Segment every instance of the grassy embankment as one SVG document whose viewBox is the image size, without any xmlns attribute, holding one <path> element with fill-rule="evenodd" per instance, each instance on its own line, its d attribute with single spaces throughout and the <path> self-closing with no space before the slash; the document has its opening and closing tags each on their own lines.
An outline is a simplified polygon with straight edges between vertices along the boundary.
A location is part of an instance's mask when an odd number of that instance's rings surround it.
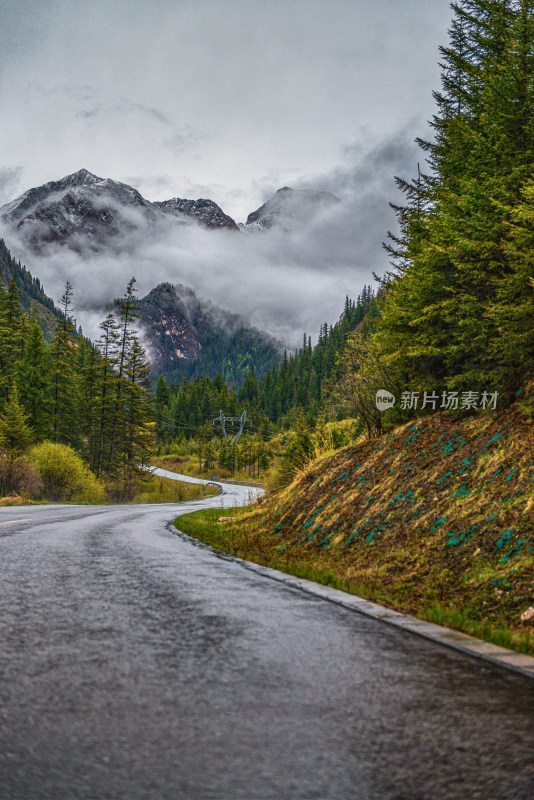
<svg viewBox="0 0 534 800">
<path fill-rule="evenodd" d="M 119 499 L 115 501 L 120 504 L 125 502 L 129 504 L 170 503 L 179 503 L 215 495 L 217 494 L 216 487 L 205 486 L 197 484 L 191 484 L 155 476 L 149 481 L 142 481 L 134 495 L 126 500 Z M 35 505 L 57 503 L 57 502 L 74 504 L 85 503 L 107 504 L 112 502 L 104 494 L 99 500 L 88 499 L 83 497 L 77 500 L 59 498 L 35 500 L 23 495 L 15 494 L 0 498 L 0 507 L 5 506 Z"/>
<path fill-rule="evenodd" d="M 185 502 L 215 495 L 218 493 L 216 486 L 193 484 L 157 476 L 152 476 L 146 480 L 142 481 L 134 497 L 130 502 L 135 503 L 170 503 Z"/>
<path fill-rule="evenodd" d="M 444 414 L 427 417 L 398 428 L 384 436 L 343 449 L 308 466 L 290 486 L 257 505 L 231 512 L 212 510 L 181 517 L 176 524 L 181 530 L 229 553 L 364 596 L 385 605 L 523 652 L 534 653 L 534 620 L 521 623 L 521 614 L 534 603 L 534 391 L 527 402 L 517 404 L 502 415 L 478 415 L 459 422 Z M 218 522 L 221 513 L 233 515 L 234 522 Z"/>
<path fill-rule="evenodd" d="M 132 484 L 125 489 L 111 484 L 107 486 L 93 475 L 79 457 L 67 448 L 62 448 L 67 452 L 59 452 L 62 458 L 53 463 L 38 462 L 28 472 L 28 464 L 24 465 L 30 479 L 17 491 L 0 498 L 0 507 L 57 503 L 77 504 L 154 503 L 179 503 L 215 495 L 219 492 L 215 486 L 188 483 L 148 474 L 136 484 Z"/>
</svg>

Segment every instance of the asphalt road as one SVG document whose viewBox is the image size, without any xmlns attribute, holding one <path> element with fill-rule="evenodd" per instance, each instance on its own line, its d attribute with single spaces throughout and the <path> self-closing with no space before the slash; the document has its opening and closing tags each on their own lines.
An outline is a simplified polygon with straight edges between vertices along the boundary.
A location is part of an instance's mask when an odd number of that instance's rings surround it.
<svg viewBox="0 0 534 800">
<path fill-rule="evenodd" d="M 339 800 L 502 800 L 534 800 L 534 680 L 480 662 L 258 574 L 173 532 L 165 526 L 180 512 L 207 505 L 233 504 L 249 494 L 246 488 L 231 485 L 225 495 L 181 506 L 43 506 L 0 509 L 0 798 L 167 800 L 171 798 L 237 800 L 312 798 Z"/>
</svg>

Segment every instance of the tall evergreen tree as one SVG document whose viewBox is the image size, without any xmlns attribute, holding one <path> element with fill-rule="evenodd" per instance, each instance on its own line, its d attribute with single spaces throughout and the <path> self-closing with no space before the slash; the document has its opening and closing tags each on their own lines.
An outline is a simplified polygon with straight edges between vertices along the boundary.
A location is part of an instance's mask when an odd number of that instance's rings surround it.
<svg viewBox="0 0 534 800">
<path fill-rule="evenodd" d="M 76 348 L 76 331 L 73 321 L 72 312 L 72 286 L 68 280 L 65 285 L 65 290 L 61 300 L 63 315 L 57 320 L 54 337 L 51 343 L 49 354 L 52 401 L 52 422 L 54 441 L 77 446 L 80 442 L 80 429 L 78 423 L 78 409 L 79 405 L 78 386 L 75 376 Z"/>
<path fill-rule="evenodd" d="M 126 483 L 139 473 L 139 465 L 146 462 L 149 450 L 153 443 L 154 437 L 151 426 L 154 417 L 152 399 L 149 392 L 150 382 L 150 366 L 146 358 L 145 352 L 136 334 L 132 334 L 124 365 L 126 378 L 124 402 L 125 406 L 125 427 L 122 463 L 122 473 L 123 479 Z"/>
<path fill-rule="evenodd" d="M 98 345 L 100 352 L 100 373 L 98 385 L 98 398 L 99 411 L 95 445 L 93 449 L 94 455 L 94 462 L 93 467 L 98 478 L 102 475 L 109 458 L 112 426 L 113 426 L 114 392 L 116 378 L 114 367 L 116 363 L 117 334 L 117 324 L 114 316 L 111 312 L 100 325 L 102 332 Z"/>
<path fill-rule="evenodd" d="M 25 344 L 23 359 L 20 364 L 18 374 L 18 381 L 20 401 L 31 422 L 37 440 L 40 441 L 53 435 L 50 417 L 51 406 L 45 346 L 41 329 L 35 318 L 30 324 Z"/>
<path fill-rule="evenodd" d="M 28 418 L 19 402 L 16 384 L 13 384 L 8 400 L 0 417 L 0 454 L 4 457 L 5 461 L 0 472 L 0 486 L 3 493 L 12 491 L 15 485 L 15 465 L 17 461 L 29 447 L 33 437 L 32 432 L 28 425 Z"/>
<path fill-rule="evenodd" d="M 511 397 L 522 377 L 534 367 L 534 353 L 525 354 L 509 369 L 504 359 L 502 301 L 513 294 L 513 287 L 523 269 L 522 283 L 525 287 L 524 262 L 511 257 L 510 238 L 521 239 L 517 208 L 525 198 L 525 181 L 532 173 L 534 154 L 532 91 L 534 87 L 532 57 L 534 41 L 532 0 L 465 0 L 453 5 L 454 16 L 449 47 L 442 49 L 442 93 L 436 93 L 437 113 L 432 122 L 436 138 L 419 144 L 427 151 L 432 176 L 400 184 L 408 198 L 408 206 L 398 209 L 401 233 L 391 250 L 397 261 L 397 275 L 389 279 L 378 337 L 386 360 L 415 388 L 485 389 L 491 386 Z"/>
</svg>

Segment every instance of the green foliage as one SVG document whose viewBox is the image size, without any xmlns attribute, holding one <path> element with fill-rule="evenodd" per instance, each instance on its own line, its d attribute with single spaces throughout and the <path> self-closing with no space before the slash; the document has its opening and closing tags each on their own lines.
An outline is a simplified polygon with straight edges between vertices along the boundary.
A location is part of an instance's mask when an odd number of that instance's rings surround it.
<svg viewBox="0 0 534 800">
<path fill-rule="evenodd" d="M 308 468 L 313 461 L 327 453 L 348 445 L 352 439 L 349 431 L 335 424 L 327 424 L 323 416 L 316 420 L 312 415 L 305 415 L 301 413 L 298 417 L 294 428 L 285 435 L 282 458 L 270 477 L 269 486 L 273 489 L 279 489 L 291 483 L 298 473 Z"/>
<path fill-rule="evenodd" d="M 14 278 L 7 289 L 0 283 L 0 447 L 12 465 L 30 441 L 41 441 L 50 438 L 59 444 L 69 445 L 78 451 L 98 476 L 103 476 L 117 488 L 119 484 L 130 485 L 139 478 L 139 464 L 146 460 L 152 441 L 152 410 L 149 389 L 149 370 L 145 355 L 133 328 L 137 313 L 133 278 L 129 283 L 124 297 L 117 304 L 119 322 L 111 313 L 101 325 L 100 351 L 78 333 L 71 312 L 72 286 L 67 282 L 62 300 L 62 312 L 57 311 L 53 340 L 46 346 L 38 321 L 34 305 L 26 316 L 23 312 Z M 5 247 L 0 241 L 0 257 L 14 266 Z M 4 487 L 14 483 L 6 478 L 3 482 Z"/>
<path fill-rule="evenodd" d="M 52 428 L 50 419 L 51 403 L 49 384 L 49 375 L 47 369 L 45 346 L 41 328 L 34 318 L 30 323 L 25 343 L 23 357 L 19 368 L 17 382 L 20 389 L 20 401 L 32 423 L 35 439 L 42 440 L 52 435 Z"/>
<path fill-rule="evenodd" d="M 420 174 L 413 182 L 397 180 L 407 199 L 407 206 L 396 208 L 402 233 L 387 246 L 394 259 L 397 273 L 386 276 L 376 343 L 384 362 L 396 376 L 406 377 L 405 389 L 500 391 L 501 401 L 510 402 L 521 385 L 534 372 L 534 340 L 532 336 L 533 283 L 532 242 L 532 170 L 534 159 L 534 0 L 464 0 L 452 6 L 454 13 L 449 46 L 442 49 L 442 91 L 435 94 L 438 110 L 432 121 L 435 139 L 418 142 L 428 155 L 431 175 Z"/>
<path fill-rule="evenodd" d="M 378 313 L 378 303 L 371 286 L 365 286 L 355 302 L 346 297 L 344 309 L 336 325 L 332 326 L 325 324 L 321 326 L 317 343 L 313 348 L 311 338 L 304 334 L 302 347 L 292 356 L 285 353 L 281 365 L 265 374 L 258 387 L 258 404 L 265 416 L 274 421 L 295 417 L 301 411 L 318 416 L 324 408 L 338 379 L 338 366 L 352 333 L 377 317 Z"/>
<path fill-rule="evenodd" d="M 28 418 L 20 404 L 16 385 L 13 385 L 8 400 L 0 417 L 0 495 L 18 493 L 30 497 L 36 496 L 41 488 L 39 476 L 23 456 L 26 452 L 32 440 L 32 432 L 27 423 Z"/>
<path fill-rule="evenodd" d="M 384 361 L 375 337 L 369 335 L 362 329 L 350 336 L 340 362 L 337 381 L 331 392 L 330 403 L 340 417 L 356 418 L 361 423 L 356 430 L 365 429 L 368 436 L 379 434 L 382 430 L 385 421 L 383 415 L 376 406 L 376 395 L 377 389 L 389 391 L 398 399 L 401 387 L 399 377 Z M 396 420 L 395 413 L 390 411 L 387 418 L 388 424 Z"/>
<path fill-rule="evenodd" d="M 0 417 L 0 448 L 6 452 L 9 458 L 14 459 L 18 457 L 27 450 L 32 439 L 32 433 L 27 423 L 27 417 L 19 402 L 17 388 L 15 384 L 12 389 L 8 400 Z"/>
<path fill-rule="evenodd" d="M 84 503 L 101 503 L 106 501 L 106 494 L 103 486 L 73 449 L 66 445 L 48 441 L 44 441 L 32 448 L 29 453 L 29 457 L 33 464 L 37 467 L 43 483 L 43 494 L 46 499 L 62 502 L 66 501 Z"/>
<path fill-rule="evenodd" d="M 331 392 L 338 382 L 339 361 L 355 329 L 370 325 L 377 312 L 377 301 L 370 287 L 366 286 L 355 303 L 347 297 L 344 310 L 335 326 L 322 325 L 317 344 L 312 348 L 311 337 L 305 335 L 303 345 L 294 355 L 285 354 L 279 368 L 269 369 L 259 381 L 254 368 L 249 371 L 238 393 L 226 383 L 222 374 L 217 374 L 212 380 L 208 376 L 168 386 L 164 378 L 160 376 L 156 398 L 158 440 L 165 442 L 173 441 L 177 443 L 199 437 L 201 429 L 203 441 L 210 442 L 206 426 L 213 428 L 212 423 L 222 409 L 227 416 L 239 416 L 245 409 L 252 425 L 246 431 L 258 432 L 266 442 L 271 436 L 273 427 L 286 427 L 302 412 L 311 413 L 316 419 L 324 409 Z"/>
<path fill-rule="evenodd" d="M 51 395 L 51 409 L 53 437 L 56 442 L 62 442 L 76 446 L 80 444 L 80 427 L 78 423 L 78 413 L 79 405 L 78 386 L 75 380 L 77 347 L 77 340 L 76 331 L 71 314 L 71 303 L 73 290 L 71 284 L 67 281 L 62 299 L 63 313 L 56 323 L 54 337 L 51 343 L 49 353 L 49 360 Z"/>
<path fill-rule="evenodd" d="M 51 337 L 55 322 L 55 318 L 60 316 L 60 312 L 56 308 L 52 299 L 45 294 L 40 283 L 39 279 L 33 277 L 26 267 L 12 257 L 3 239 L 0 239 L 0 282 L 7 286 L 14 280 L 20 298 L 22 309 L 29 310 L 33 305 L 36 317 L 47 339 Z"/>
</svg>

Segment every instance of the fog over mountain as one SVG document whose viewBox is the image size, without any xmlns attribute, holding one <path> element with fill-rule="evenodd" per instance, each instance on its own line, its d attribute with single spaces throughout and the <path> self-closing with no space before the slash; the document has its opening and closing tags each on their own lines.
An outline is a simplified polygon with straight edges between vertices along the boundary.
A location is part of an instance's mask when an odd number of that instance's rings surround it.
<svg viewBox="0 0 534 800">
<path fill-rule="evenodd" d="M 99 238 L 96 228 L 110 232 L 124 204 L 93 206 L 84 224 L 70 239 L 71 248 L 46 246 L 37 260 L 21 230 L 3 229 L 10 248 L 42 279 L 48 292 L 58 299 L 66 277 L 74 284 L 79 316 L 85 327 L 100 318 L 100 303 L 123 290 L 130 275 L 136 274 L 141 295 L 163 281 L 192 287 L 198 296 L 249 318 L 252 323 L 293 344 L 299 344 L 304 330 L 316 337 L 320 324 L 337 320 L 347 293 L 353 297 L 389 264 L 380 244 L 395 223 L 388 201 L 398 201 L 393 175 L 414 176 L 424 155 L 413 146 L 413 138 L 428 135 L 427 122 L 434 112 L 433 90 L 439 89 L 439 45 L 444 44 L 451 17 L 449 0 L 269 0 L 201 0 L 174 0 L 74 3 L 65 0 L 4 2 L 0 35 L 0 206 L 29 190 L 86 168 L 91 174 L 133 188 L 147 205 L 131 203 L 128 225 L 118 225 L 113 247 L 82 257 Z M 294 192 L 332 193 L 340 202 L 321 206 L 300 221 L 301 199 L 270 228 L 272 204 L 258 226 L 246 220 L 288 186 Z M 84 210 L 87 197 L 81 189 L 49 212 L 68 226 Z M 23 224 L 35 232 L 50 221 L 44 212 Z M 153 225 L 164 209 L 185 224 Z M 232 222 L 261 231 L 236 232 Z"/>
<path fill-rule="evenodd" d="M 32 237 L 24 236 L 32 222 L 42 233 L 43 213 L 32 210 L 40 198 L 32 195 L 21 212 L 11 202 L 4 207 L 0 230 L 12 252 L 38 276 L 51 297 L 59 298 L 66 279 L 74 285 L 77 317 L 89 335 L 95 336 L 103 307 L 111 298 L 120 295 L 130 277 L 135 275 L 141 296 L 161 282 L 190 286 L 200 297 L 247 318 L 255 326 L 268 331 L 292 347 L 300 343 L 303 330 L 315 336 L 322 322 L 332 323 L 338 318 L 346 294 L 356 296 L 365 282 L 370 282 L 372 271 L 383 272 L 388 262 L 380 244 L 396 222 L 388 203 L 397 199 L 393 175 L 411 173 L 416 154 L 412 131 L 405 131 L 402 138 L 384 142 L 367 152 L 347 151 L 346 162 L 333 171 L 292 185 L 290 214 L 257 232 L 238 233 L 222 209 L 217 209 L 230 225 L 206 227 L 202 220 L 186 218 L 192 207 L 171 209 L 172 224 L 154 224 L 154 208 L 163 218 L 165 202 L 152 203 L 130 188 L 106 179 L 96 189 L 112 184 L 113 192 L 118 192 L 113 220 L 114 234 L 112 248 L 95 249 L 94 227 L 78 227 L 73 250 L 45 233 L 46 248 L 32 249 Z M 116 225 L 118 215 L 125 213 L 117 198 L 127 199 L 127 226 Z M 58 200 L 62 225 L 68 216 L 58 187 Z M 271 206 L 280 195 L 275 192 L 259 199 Z M 107 214 L 114 194 L 101 199 Z M 83 186 L 68 193 L 72 198 L 87 192 Z M 320 193 L 329 192 L 328 202 L 315 202 Z"/>
</svg>

